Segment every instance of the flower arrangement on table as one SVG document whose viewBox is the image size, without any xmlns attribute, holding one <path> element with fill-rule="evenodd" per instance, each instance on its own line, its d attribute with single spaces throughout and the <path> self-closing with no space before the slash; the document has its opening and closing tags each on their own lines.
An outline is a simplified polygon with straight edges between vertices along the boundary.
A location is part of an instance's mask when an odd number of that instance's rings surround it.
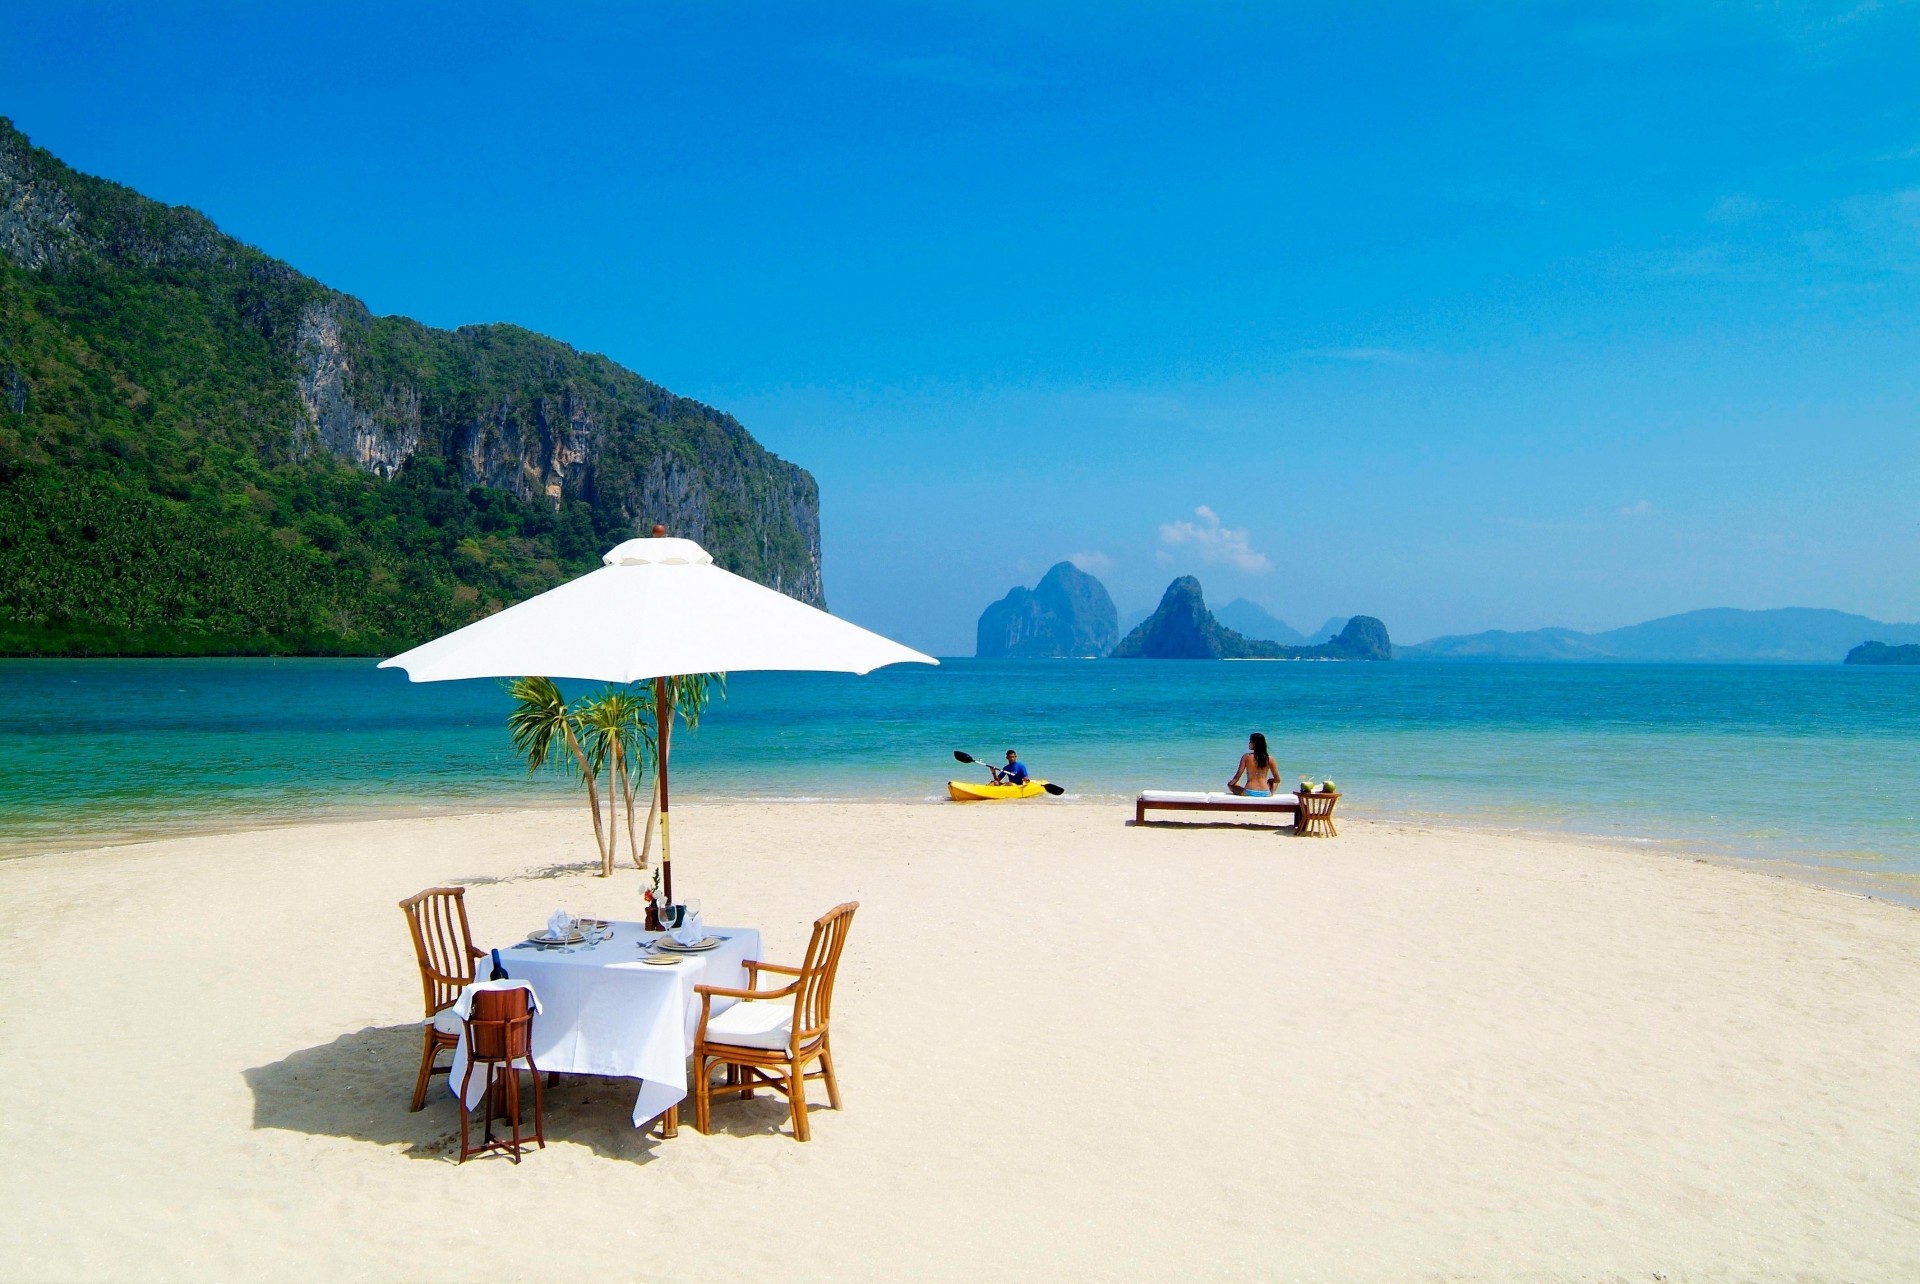
<svg viewBox="0 0 1920 1284">
<path fill-rule="evenodd" d="M 644 929 L 654 931 L 661 930 L 660 909 L 664 902 L 664 895 L 662 891 L 662 868 L 656 864 L 649 883 L 643 890 L 643 903 L 645 911 Z"/>
</svg>

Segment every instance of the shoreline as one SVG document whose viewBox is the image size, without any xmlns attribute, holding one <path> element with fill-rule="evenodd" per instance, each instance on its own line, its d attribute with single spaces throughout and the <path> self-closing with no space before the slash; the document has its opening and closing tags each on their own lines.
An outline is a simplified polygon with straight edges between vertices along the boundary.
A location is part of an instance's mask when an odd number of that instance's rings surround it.
<svg viewBox="0 0 1920 1284">
<path fill-rule="evenodd" d="M 1732 844 L 1654 837 L 1630 837 L 1563 828 L 1504 825 L 1467 815 L 1360 810 L 1340 814 L 1341 823 L 1490 839 L 1564 843 L 1629 854 L 1657 855 L 1671 860 L 1700 862 L 1920 911 L 1920 873 L 1852 868 L 1741 852 Z M 492 807 L 469 803 L 344 804 L 274 821 L 252 816 L 234 818 L 232 823 L 209 823 L 105 835 L 90 835 L 59 845 L 29 845 L 0 837 L 0 866 L 52 857 L 115 852 L 179 841 L 395 821 L 516 816 L 580 811 L 583 800 L 521 798 Z M 956 803 L 942 796 L 764 796 L 689 794 L 675 798 L 675 808 L 748 806 L 767 807 L 977 808 L 993 804 Z M 1131 795 L 1071 795 L 1038 803 L 1048 809 L 1130 808 Z M 581 816 L 581 840 L 591 853 L 590 819 Z M 1190 828 L 1208 828 L 1206 822 L 1185 822 Z M 620 859 L 631 864 L 623 849 Z"/>
</svg>

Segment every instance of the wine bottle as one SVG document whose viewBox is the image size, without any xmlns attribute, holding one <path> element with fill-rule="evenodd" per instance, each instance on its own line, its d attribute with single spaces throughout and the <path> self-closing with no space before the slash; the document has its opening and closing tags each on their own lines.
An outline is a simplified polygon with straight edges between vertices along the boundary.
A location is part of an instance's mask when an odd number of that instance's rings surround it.
<svg viewBox="0 0 1920 1284">
<path fill-rule="evenodd" d="M 492 964 L 489 979 L 493 981 L 500 981 L 510 979 L 502 963 L 499 950 L 496 948 L 491 951 Z"/>
</svg>

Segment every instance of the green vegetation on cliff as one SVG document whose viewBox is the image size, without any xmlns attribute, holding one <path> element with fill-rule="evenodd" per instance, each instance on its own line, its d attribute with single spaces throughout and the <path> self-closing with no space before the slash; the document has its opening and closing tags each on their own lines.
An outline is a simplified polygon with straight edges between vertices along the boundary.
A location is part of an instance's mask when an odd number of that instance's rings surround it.
<svg viewBox="0 0 1920 1284">
<path fill-rule="evenodd" d="M 816 489 L 810 475 L 764 451 L 733 418 L 659 388 L 612 362 L 508 325 L 436 330 L 405 319 L 372 317 L 361 304 L 220 233 L 204 216 L 72 171 L 0 119 L 0 654 L 384 653 L 400 649 L 592 568 L 602 550 L 659 522 L 706 545 L 722 565 L 812 602 L 822 602 Z"/>
</svg>

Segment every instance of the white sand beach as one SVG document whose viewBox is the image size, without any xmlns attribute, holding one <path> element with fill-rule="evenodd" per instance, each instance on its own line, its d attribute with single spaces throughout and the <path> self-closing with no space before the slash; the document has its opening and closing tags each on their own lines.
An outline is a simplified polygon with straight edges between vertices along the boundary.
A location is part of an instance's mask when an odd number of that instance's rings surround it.
<svg viewBox="0 0 1920 1284">
<path fill-rule="evenodd" d="M 841 900 L 861 901 L 835 1007 L 844 1112 L 815 1109 L 811 1144 L 794 1142 L 777 1099 L 716 1106 L 717 1133 L 664 1140 L 630 1126 L 631 1083 L 570 1078 L 548 1096 L 548 1147 L 517 1167 L 498 1157 L 457 1165 L 454 1104 L 438 1089 L 420 1114 L 406 1110 L 419 1049 L 420 985 L 397 900 L 435 882 L 462 881 L 480 943 L 509 944 L 554 909 L 636 918 L 640 877 L 592 878 L 585 816 L 569 810 L 327 824 L 0 862 L 0 1028 L 13 1063 L 0 1186 L 0 1275 L 10 1280 L 595 1279 L 1915 1280 L 1920 1261 L 1920 912 L 1737 869 L 1588 844 L 1345 821 L 1340 839 L 1310 842 L 1259 829 L 1136 829 L 1123 806 L 687 804 L 675 810 L 676 880 L 715 923 L 760 926 L 772 958 L 796 962 L 812 918 Z"/>
</svg>

